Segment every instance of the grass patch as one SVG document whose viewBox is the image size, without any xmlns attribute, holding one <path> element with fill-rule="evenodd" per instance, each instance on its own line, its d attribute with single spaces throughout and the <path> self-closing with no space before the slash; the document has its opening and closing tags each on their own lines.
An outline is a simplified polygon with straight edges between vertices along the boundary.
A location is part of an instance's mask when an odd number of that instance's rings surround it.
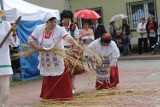
<svg viewBox="0 0 160 107">
<path fill-rule="evenodd" d="M 36 78 L 29 80 L 16 80 L 10 81 L 10 86 L 13 87 L 23 84 L 24 84 L 35 81 L 40 80 L 41 80 L 41 77 L 37 78 Z"/>
</svg>

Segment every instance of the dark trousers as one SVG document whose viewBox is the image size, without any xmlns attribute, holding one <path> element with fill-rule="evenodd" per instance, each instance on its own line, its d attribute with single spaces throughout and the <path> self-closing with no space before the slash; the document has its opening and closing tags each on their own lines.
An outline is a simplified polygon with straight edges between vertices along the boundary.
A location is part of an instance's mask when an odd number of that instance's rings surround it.
<svg viewBox="0 0 160 107">
<path fill-rule="evenodd" d="M 129 44 L 125 44 L 123 45 L 124 49 L 124 55 L 129 55 L 131 53 L 129 48 Z"/>
<path fill-rule="evenodd" d="M 124 55 L 129 55 L 131 53 L 129 45 L 130 41 L 130 37 L 129 39 L 128 35 L 123 35 L 122 40 L 123 47 L 124 51 Z"/>
<path fill-rule="evenodd" d="M 155 49 L 151 48 L 151 46 L 155 45 L 157 42 L 157 37 L 149 37 L 149 40 L 151 50 L 152 51 Z"/>
<path fill-rule="evenodd" d="M 147 53 L 148 51 L 148 38 L 138 38 L 138 53 L 141 54 L 143 53 L 141 52 L 143 52 Z M 143 50 L 142 48 L 143 46 Z"/>
</svg>

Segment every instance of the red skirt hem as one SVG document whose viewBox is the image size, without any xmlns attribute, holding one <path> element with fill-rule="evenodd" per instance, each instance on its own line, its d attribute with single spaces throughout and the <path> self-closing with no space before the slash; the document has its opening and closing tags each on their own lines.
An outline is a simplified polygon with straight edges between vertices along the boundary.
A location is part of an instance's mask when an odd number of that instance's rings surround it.
<svg viewBox="0 0 160 107">
<path fill-rule="evenodd" d="M 62 100 L 73 99 L 73 97 L 71 83 L 67 69 L 65 69 L 64 73 L 62 75 L 58 76 L 43 76 L 42 86 L 41 93 L 40 97 L 43 99 L 52 100 Z"/>
<path fill-rule="evenodd" d="M 99 81 L 101 82 L 96 81 L 96 86 L 95 84 L 96 89 L 105 89 L 117 87 L 117 86 L 119 83 L 119 79 L 118 70 L 118 66 L 116 65 L 115 67 L 111 67 L 110 76 L 110 81 L 108 84 L 105 80 L 103 81 Z"/>
</svg>

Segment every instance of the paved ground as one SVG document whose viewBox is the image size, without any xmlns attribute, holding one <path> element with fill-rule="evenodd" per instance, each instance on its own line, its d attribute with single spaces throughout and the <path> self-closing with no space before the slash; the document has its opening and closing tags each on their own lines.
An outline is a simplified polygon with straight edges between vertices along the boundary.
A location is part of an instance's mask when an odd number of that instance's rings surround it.
<svg viewBox="0 0 160 107">
<path fill-rule="evenodd" d="M 144 89 L 149 90 L 149 92 L 136 94 L 132 93 L 124 94 L 117 95 L 116 100 L 102 104 L 99 106 L 112 107 L 160 107 L 160 61 L 158 60 L 131 60 L 129 61 L 119 61 L 119 67 L 120 83 L 117 89 L 117 90 L 130 89 Z M 36 81 L 35 81 L 18 86 L 14 87 L 11 87 L 10 103 L 10 107 L 31 107 L 40 102 L 39 95 L 41 86 L 41 82 L 42 81 L 38 80 Z M 94 73 L 90 74 L 84 73 L 85 74 L 77 75 L 76 78 L 76 92 L 81 92 L 95 90 L 94 86 L 95 80 L 95 75 Z M 118 97 L 124 98 L 123 100 Z"/>
</svg>

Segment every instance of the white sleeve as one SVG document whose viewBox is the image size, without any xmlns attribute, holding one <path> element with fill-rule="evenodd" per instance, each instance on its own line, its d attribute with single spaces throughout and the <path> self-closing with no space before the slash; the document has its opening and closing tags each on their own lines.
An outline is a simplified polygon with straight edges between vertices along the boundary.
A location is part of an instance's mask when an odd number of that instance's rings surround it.
<svg viewBox="0 0 160 107">
<path fill-rule="evenodd" d="M 33 41 L 34 41 L 38 38 L 39 32 L 38 27 L 36 27 L 30 36 L 29 35 L 28 42 Z"/>
<path fill-rule="evenodd" d="M 80 37 L 80 33 L 78 27 L 76 26 L 74 33 L 74 35 L 75 39 L 79 39 Z"/>
<path fill-rule="evenodd" d="M 62 28 L 61 26 L 61 35 L 64 40 L 68 41 L 72 38 L 74 38 L 72 36 L 68 34 L 68 33 L 63 26 Z"/>
<path fill-rule="evenodd" d="M 147 32 L 146 28 L 144 33 L 148 33 Z M 146 27 L 146 22 L 145 24 L 145 29 Z"/>
<path fill-rule="evenodd" d="M 93 35 L 92 37 L 91 35 L 92 40 L 96 40 L 95 39 L 94 33 L 92 29 L 90 29 Z"/>
<path fill-rule="evenodd" d="M 95 50 L 96 48 L 96 41 L 94 41 L 90 43 L 87 47 L 87 48 Z"/>
<path fill-rule="evenodd" d="M 113 41 L 111 48 L 111 55 L 110 66 L 116 66 L 118 58 L 120 57 L 120 53 L 118 48 L 115 42 Z"/>
<path fill-rule="evenodd" d="M 94 34 L 92 37 L 91 35 L 92 40 L 95 40 Z"/>
<path fill-rule="evenodd" d="M 137 32 L 140 33 L 140 22 L 137 26 Z"/>
<path fill-rule="evenodd" d="M 18 46 L 20 42 L 18 37 L 16 35 L 16 42 L 13 36 L 12 37 L 12 33 L 11 33 L 8 38 L 7 41 L 11 47 L 18 47 Z M 6 30 L 8 31 L 12 28 L 11 27 L 10 23 L 7 22 Z"/>
<path fill-rule="evenodd" d="M 16 36 L 16 42 L 15 39 L 13 36 L 10 36 L 9 40 L 10 42 L 10 46 L 13 47 L 18 47 L 18 46 L 20 43 L 18 36 Z"/>
</svg>

